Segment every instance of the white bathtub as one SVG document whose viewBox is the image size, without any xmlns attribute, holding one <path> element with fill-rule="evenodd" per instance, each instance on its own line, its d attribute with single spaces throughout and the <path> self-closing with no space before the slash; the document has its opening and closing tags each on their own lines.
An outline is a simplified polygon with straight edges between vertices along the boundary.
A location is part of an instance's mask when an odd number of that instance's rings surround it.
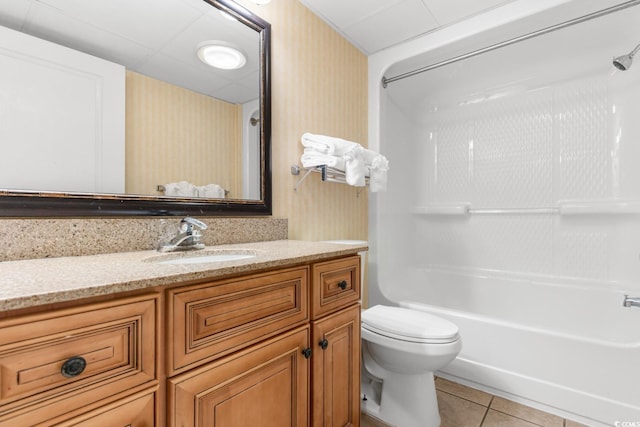
<svg viewBox="0 0 640 427">
<path fill-rule="evenodd" d="M 514 277 L 508 279 L 486 275 L 481 276 L 449 271 L 420 270 L 411 272 L 412 280 L 421 280 L 420 291 L 410 294 L 412 302 L 400 302 L 400 305 L 422 310 L 445 318 L 459 325 L 464 346 L 458 358 L 443 371 L 444 375 L 469 384 L 590 425 L 612 425 L 617 421 L 640 421 L 640 369 L 634 369 L 640 360 L 640 309 L 622 308 L 623 295 L 619 292 L 606 291 L 584 284 L 560 284 L 542 280 L 530 280 Z"/>
</svg>

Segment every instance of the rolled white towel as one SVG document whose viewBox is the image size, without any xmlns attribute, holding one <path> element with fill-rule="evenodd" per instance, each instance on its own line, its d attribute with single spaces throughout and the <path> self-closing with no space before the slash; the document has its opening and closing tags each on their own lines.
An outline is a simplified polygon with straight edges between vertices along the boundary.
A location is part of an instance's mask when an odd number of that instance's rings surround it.
<svg viewBox="0 0 640 427">
<path fill-rule="evenodd" d="M 366 184 L 365 176 L 367 171 L 362 156 L 362 147 L 358 145 L 357 147 L 354 147 L 348 152 L 343 155 L 345 162 L 345 179 L 348 184 L 354 186 L 365 186 Z"/>
<path fill-rule="evenodd" d="M 375 160 L 381 155 L 375 151 L 364 148 L 363 147 L 361 154 L 362 157 L 365 164 L 369 166 L 372 165 Z"/>
<path fill-rule="evenodd" d="M 389 169 L 389 164 L 387 159 L 383 155 L 379 155 L 374 158 L 370 166 L 370 188 L 371 192 L 386 191 L 387 187 L 387 172 Z"/>
<path fill-rule="evenodd" d="M 217 184 L 208 184 L 206 185 L 197 187 L 198 192 L 198 196 L 204 198 L 213 198 L 220 199 L 225 198 L 225 192 L 224 188 Z"/>
<path fill-rule="evenodd" d="M 181 181 L 174 183 L 169 183 L 164 185 L 165 189 L 165 196 L 190 197 L 197 197 L 196 187 L 192 184 L 186 181 Z"/>
<path fill-rule="evenodd" d="M 321 135 L 317 135 L 309 133 L 302 134 L 301 141 L 302 145 L 308 148 L 311 148 L 321 153 L 336 156 L 342 156 L 351 150 L 355 147 L 361 147 L 360 144 L 339 138 L 332 137 Z"/>
<path fill-rule="evenodd" d="M 305 148 L 303 155 L 301 157 L 301 161 L 302 165 L 306 168 L 317 166 L 324 165 L 343 171 L 345 170 L 345 162 L 343 158 L 331 155 L 324 154 L 313 149 Z"/>
</svg>

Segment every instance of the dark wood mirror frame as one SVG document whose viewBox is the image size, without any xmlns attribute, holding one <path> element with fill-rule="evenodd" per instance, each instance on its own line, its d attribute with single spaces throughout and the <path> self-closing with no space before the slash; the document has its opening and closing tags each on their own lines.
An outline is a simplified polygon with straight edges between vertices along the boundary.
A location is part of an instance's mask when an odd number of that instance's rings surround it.
<svg viewBox="0 0 640 427">
<path fill-rule="evenodd" d="M 177 216 L 195 215 L 204 216 L 241 216 L 272 215 L 271 164 L 271 100 L 270 77 L 270 24 L 241 6 L 230 0 L 203 0 L 211 5 L 228 13 L 258 33 L 260 42 L 260 85 L 261 193 L 261 200 L 221 199 L 209 199 L 205 200 L 147 196 L 40 192 L 12 191 L 0 190 L 0 217 L 62 217 Z"/>
</svg>

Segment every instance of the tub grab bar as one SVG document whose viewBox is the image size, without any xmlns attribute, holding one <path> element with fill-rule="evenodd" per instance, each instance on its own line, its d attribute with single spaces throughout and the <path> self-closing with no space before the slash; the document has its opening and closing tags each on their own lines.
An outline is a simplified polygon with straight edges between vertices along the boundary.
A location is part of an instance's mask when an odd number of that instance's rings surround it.
<svg viewBox="0 0 640 427">
<path fill-rule="evenodd" d="M 640 297 L 630 297 L 626 294 L 623 301 L 623 306 L 626 307 L 640 307 Z"/>
</svg>

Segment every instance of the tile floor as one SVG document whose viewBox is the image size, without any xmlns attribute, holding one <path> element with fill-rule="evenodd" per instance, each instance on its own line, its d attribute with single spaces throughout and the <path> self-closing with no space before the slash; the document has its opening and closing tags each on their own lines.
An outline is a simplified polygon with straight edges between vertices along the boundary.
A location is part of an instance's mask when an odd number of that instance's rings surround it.
<svg viewBox="0 0 640 427">
<path fill-rule="evenodd" d="M 584 425 L 532 408 L 474 389 L 440 378 L 436 378 L 436 387 L 441 420 L 441 427 L 573 427 L 584 427 Z M 363 414 L 361 422 L 361 427 L 387 427 L 387 424 Z"/>
</svg>

